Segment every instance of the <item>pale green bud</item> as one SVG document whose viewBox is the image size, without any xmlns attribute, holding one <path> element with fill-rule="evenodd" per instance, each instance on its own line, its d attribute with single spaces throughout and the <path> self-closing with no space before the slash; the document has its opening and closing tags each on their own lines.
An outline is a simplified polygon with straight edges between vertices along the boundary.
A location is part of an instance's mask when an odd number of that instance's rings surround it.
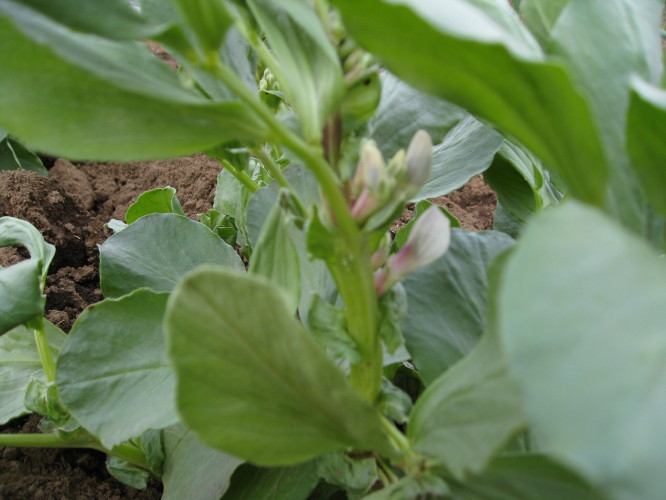
<svg viewBox="0 0 666 500">
<path fill-rule="evenodd" d="M 415 192 L 409 195 L 411 196 L 416 193 L 426 182 L 430 175 L 433 160 L 432 153 L 433 144 L 430 135 L 424 130 L 420 129 L 415 134 L 412 139 L 408 148 L 406 157 L 407 173 L 407 181 L 409 185 L 409 190 Z"/>
<path fill-rule="evenodd" d="M 381 152 L 377 147 L 375 141 L 369 140 L 364 143 L 362 148 L 360 157 L 355 175 L 352 181 L 352 194 L 358 197 L 365 188 L 374 193 L 378 192 L 382 181 L 386 176 L 386 168 L 383 156 Z"/>
</svg>

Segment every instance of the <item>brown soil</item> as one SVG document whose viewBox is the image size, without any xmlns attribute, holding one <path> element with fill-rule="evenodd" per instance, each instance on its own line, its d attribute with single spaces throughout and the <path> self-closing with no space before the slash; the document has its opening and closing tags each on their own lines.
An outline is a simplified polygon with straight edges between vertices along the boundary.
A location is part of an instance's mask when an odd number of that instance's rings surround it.
<svg viewBox="0 0 666 500">
<path fill-rule="evenodd" d="M 112 233 L 103 226 L 112 218 L 123 220 L 127 207 L 144 191 L 160 187 L 171 186 L 177 189 L 179 199 L 187 215 L 192 217 L 211 209 L 219 164 L 203 155 L 166 161 L 125 164 L 75 164 L 63 159 L 55 160 L 48 179 L 25 171 L 0 172 L 0 216 L 8 215 L 30 221 L 56 248 L 56 255 L 47 280 L 47 318 L 67 332 L 81 311 L 89 304 L 100 300 L 97 247 Z M 161 486 L 155 481 L 143 492 L 122 485 L 107 473 L 103 454 L 89 450 L 57 450 L 0 448 L 0 500 L 86 500 L 155 499 L 161 496 Z M 445 197 L 435 200 L 460 220 L 462 227 L 472 230 L 490 229 L 496 200 L 494 193 L 477 177 L 461 189 Z M 18 419 L 0 428 L 3 433 L 37 432 L 38 416 Z M 0 248 L 0 265 L 10 265 L 26 257 L 24 249 Z M 407 210 L 402 219 L 404 224 L 412 215 Z"/>
</svg>

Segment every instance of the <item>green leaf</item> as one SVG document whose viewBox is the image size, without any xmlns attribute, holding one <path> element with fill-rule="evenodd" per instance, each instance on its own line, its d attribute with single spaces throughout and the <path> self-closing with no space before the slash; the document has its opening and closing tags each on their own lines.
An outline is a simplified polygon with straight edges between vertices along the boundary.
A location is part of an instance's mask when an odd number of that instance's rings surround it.
<svg viewBox="0 0 666 500">
<path fill-rule="evenodd" d="M 301 281 L 300 285 L 301 293 L 299 307 L 299 314 L 302 319 L 307 318 L 315 294 L 328 298 L 330 294 L 335 292 L 335 286 L 325 263 L 321 260 L 311 259 L 305 233 L 292 223 L 289 227 L 289 235 L 297 250 L 301 268 L 300 273 Z M 258 190 L 249 201 L 246 212 L 246 224 L 250 242 L 253 246 L 257 244 L 258 239 L 267 218 L 274 205 L 278 202 L 278 196 L 281 188 L 275 180 L 269 185 Z M 297 164 L 291 164 L 284 169 L 285 176 L 306 206 L 319 205 L 319 190 L 316 180 L 311 172 L 301 165 Z"/>
<path fill-rule="evenodd" d="M 446 254 L 429 266 L 416 270 L 402 282 L 407 292 L 408 300 L 407 317 L 402 327 L 407 347 L 417 368 L 426 383 L 431 382 L 449 367 L 471 350 L 484 330 L 486 324 L 488 269 L 496 256 L 512 244 L 513 240 L 507 235 L 497 232 L 487 232 L 475 233 L 454 229 L 451 234 L 451 242 Z"/>
<path fill-rule="evenodd" d="M 441 99 L 426 94 L 415 89 L 388 72 L 381 72 L 381 99 L 377 110 L 368 123 L 368 134 L 377 144 L 385 158 L 390 158 L 401 149 L 406 149 L 417 130 L 424 129 L 430 134 L 435 144 L 439 143 L 454 126 L 467 116 L 466 112 L 462 109 Z"/>
<path fill-rule="evenodd" d="M 38 156 L 33 153 L 20 143 L 5 136 L 4 140 L 0 138 L 0 170 L 9 170 L 22 169 L 34 172 L 47 177 L 48 173 Z"/>
<path fill-rule="evenodd" d="M 503 143 L 503 138 L 499 133 L 484 125 L 472 117 L 468 116 L 456 125 L 446 136 L 443 142 L 433 148 L 433 167 L 429 178 L 426 183 L 411 201 L 417 201 L 425 199 L 438 197 L 449 193 L 461 187 L 474 176 L 486 170 L 491 164 L 495 155 Z"/>
<path fill-rule="evenodd" d="M 29 384 L 33 379 L 46 380 L 35 341 L 33 330 L 23 326 L 19 326 L 0 337 L 0 425 L 28 412 L 24 405 L 24 395 Z M 61 330 L 51 323 L 44 320 L 46 337 L 54 358 L 56 358 L 65 340 L 66 336 Z"/>
<path fill-rule="evenodd" d="M 122 161 L 174 157 L 203 150 L 227 140 L 255 140 L 265 136 L 265 127 L 252 113 L 238 102 L 212 102 L 180 83 L 176 74 L 151 54 L 143 44 L 131 42 L 113 42 L 94 36 L 70 31 L 32 10 L 8 0 L 1 0 L 0 5 L 0 45 L 6 48 L 0 54 L 0 124 L 36 148 L 49 153 L 79 159 L 118 160 Z M 58 75 L 48 79 L 48 85 L 43 84 L 44 75 Z"/>
<path fill-rule="evenodd" d="M 209 52 L 216 53 L 220 47 L 225 37 L 226 31 L 231 25 L 233 21 L 226 9 L 225 4 L 222 0 L 171 0 L 177 7 L 183 18 L 196 36 L 204 52 Z"/>
<path fill-rule="evenodd" d="M 544 61 L 537 48 L 495 21 L 488 10 L 457 0 L 434 4 L 407 0 L 398 4 L 384 0 L 332 0 L 332 4 L 339 8 L 350 34 L 367 49 L 381 58 L 388 69 L 418 89 L 438 96 L 463 107 L 476 116 L 489 121 L 525 145 L 549 166 L 557 170 L 573 195 L 590 203 L 600 205 L 604 198 L 606 171 L 605 160 L 595 125 L 585 102 L 575 89 L 565 70 L 557 64 Z M 401 33 L 398 37 L 386 26 L 401 26 Z"/>
<path fill-rule="evenodd" d="M 360 363 L 361 359 L 357 344 L 349 335 L 347 331 L 346 319 L 346 315 L 345 311 L 336 307 L 323 299 L 316 293 L 312 299 L 312 304 L 308 313 L 307 322 L 308 327 L 313 336 L 327 351 L 332 357 L 340 357 L 347 360 L 351 363 Z"/>
<path fill-rule="evenodd" d="M 295 246 L 290 236 L 288 219 L 279 203 L 273 206 L 262 228 L 261 234 L 254 248 L 249 268 L 250 273 L 260 275 L 287 294 L 291 310 L 295 312 L 299 303 L 301 282 L 299 256 Z"/>
<path fill-rule="evenodd" d="M 451 499 L 456 500 L 565 500 L 601 500 L 605 497 L 596 492 L 583 480 L 573 472 L 544 456 L 536 455 L 512 456 L 500 457 L 491 462 L 486 470 L 480 475 L 468 478 L 463 484 L 451 483 Z"/>
<path fill-rule="evenodd" d="M 310 461 L 305 463 L 291 467 L 269 468 L 261 468 L 249 464 L 245 464 L 238 468 L 232 477 L 229 489 L 222 500 L 239 500 L 260 499 L 283 500 L 306 500 L 315 488 L 319 480 L 315 461 Z"/>
<path fill-rule="evenodd" d="M 31 8 L 74 30 L 99 35 L 107 38 L 122 40 L 148 39 L 164 30 L 168 26 L 163 24 L 151 24 L 125 0 L 89 0 L 85 2 L 74 0 L 62 0 L 55 2 L 48 0 L 14 0 L 15 3 L 22 4 Z"/>
<path fill-rule="evenodd" d="M 378 328 L 378 333 L 389 354 L 395 353 L 404 343 L 402 332 L 400 327 L 406 317 L 408 306 L 408 301 L 405 289 L 401 284 L 397 284 L 379 298 L 378 308 L 380 316 Z"/>
<path fill-rule="evenodd" d="M 512 372 L 522 391 L 525 411 L 538 437 L 540 449 L 574 468 L 613 499 L 638 498 L 649 500 L 663 498 L 662 464 L 666 462 L 666 436 L 661 432 L 666 415 L 666 404 L 660 395 L 666 393 L 666 343 L 663 306 L 666 300 L 666 263 L 641 241 L 626 232 L 597 211 L 574 202 L 569 202 L 536 218 L 524 230 L 521 241 L 507 262 L 499 302 L 500 329 Z"/>
<path fill-rule="evenodd" d="M 292 315 L 282 292 L 257 277 L 213 267 L 204 267 L 189 274 L 174 291 L 169 303 L 166 321 L 172 360 L 177 376 L 177 404 L 183 420 L 205 443 L 261 465 L 286 465 L 303 461 L 323 453 L 349 447 L 386 453 L 388 444 L 380 426 L 379 414 L 359 398 L 340 369 L 331 362 L 305 329 Z M 256 304 L 270 304 L 270 309 L 258 309 Z"/>
<path fill-rule="evenodd" d="M 15 245 L 24 246 L 30 253 L 30 259 L 18 263 L 6 268 L 0 267 L 0 335 L 21 324 L 27 322 L 35 317 L 43 315 L 45 300 L 42 295 L 49 266 L 55 253 L 55 247 L 45 241 L 40 233 L 28 222 L 11 217 L 0 217 L 0 247 Z"/>
<path fill-rule="evenodd" d="M 607 206 L 610 212 L 627 226 L 639 233 L 649 234 L 650 222 L 652 215 L 646 203 L 635 174 L 631 171 L 626 146 L 625 132 L 631 78 L 635 73 L 654 84 L 658 84 L 663 70 L 662 57 L 661 31 L 664 2 L 660 0 L 598 0 L 580 1 L 569 1 L 560 16 L 552 34 L 552 52 L 565 59 L 572 72 L 575 81 L 589 102 L 606 151 L 609 167 L 609 180 Z"/>
<path fill-rule="evenodd" d="M 499 151 L 489 169 L 484 172 L 484 179 L 497 194 L 502 207 L 515 219 L 523 223 L 532 215 L 540 211 L 547 206 L 558 203 L 558 196 L 546 178 L 547 174 L 541 165 L 538 159 L 511 141 L 506 140 Z"/>
<path fill-rule="evenodd" d="M 142 289 L 118 299 L 108 299 L 87 308 L 76 321 L 60 354 L 57 365 L 57 381 L 61 402 L 80 424 L 96 436 L 109 449 L 150 429 L 159 429 L 178 422 L 174 402 L 174 377 L 166 358 L 162 324 L 168 294 Z"/>
<path fill-rule="evenodd" d="M 520 11 L 524 22 L 545 49 L 547 47 L 550 40 L 551 33 L 562 11 L 571 0 L 522 0 L 520 4 Z"/>
<path fill-rule="evenodd" d="M 428 387 L 418 400 L 410 416 L 408 436 L 416 449 L 424 454 L 439 459 L 449 472 L 461 480 L 469 473 L 480 473 L 488 462 L 525 423 L 521 408 L 521 400 L 516 384 L 510 379 L 500 347 L 498 336 L 492 324 L 471 353 L 445 372 Z"/>
<path fill-rule="evenodd" d="M 385 488 L 375 492 L 365 497 L 365 500 L 410 500 L 421 499 L 444 500 L 449 492 L 449 488 L 446 482 L 441 478 L 433 474 L 427 472 L 417 476 L 407 476 Z"/>
<path fill-rule="evenodd" d="M 200 500 L 219 500 L 228 488 L 230 479 L 235 471 L 242 461 L 232 456 L 210 448 L 201 443 L 195 436 L 193 432 L 185 428 L 182 423 L 163 430 L 164 447 L 166 456 L 162 480 L 164 484 L 164 492 L 161 500 L 180 500 L 190 498 Z"/>
<path fill-rule="evenodd" d="M 627 142 L 634 170 L 648 199 L 654 208 L 662 217 L 666 217 L 666 161 L 666 147 L 663 142 L 663 138 L 666 131 L 666 92 L 639 80 L 634 80 L 627 121 Z"/>
<path fill-rule="evenodd" d="M 280 84 L 281 89 L 285 94 L 300 120 L 305 139 L 319 140 L 324 124 L 339 102 L 344 88 L 342 70 L 335 50 L 312 5 L 307 0 L 283 0 L 278 3 L 267 0 L 247 0 L 247 3 L 265 34 L 279 67 L 270 67 Z"/>
<path fill-rule="evenodd" d="M 150 472 L 144 469 L 138 467 L 122 459 L 109 455 L 106 461 L 106 467 L 109 474 L 122 483 L 139 490 L 144 490 L 148 484 L 148 480 L 150 476 Z"/>
<path fill-rule="evenodd" d="M 322 456 L 317 459 L 317 468 L 318 476 L 328 483 L 342 488 L 347 491 L 347 498 L 354 499 L 362 498 L 364 494 L 369 491 L 378 479 L 377 463 L 374 457 L 353 458 L 342 452 L 337 452 Z"/>
<path fill-rule="evenodd" d="M 171 291 L 182 275 L 201 264 L 216 264 L 244 270 L 244 265 L 235 251 L 215 234 L 202 224 L 176 214 L 151 214 L 141 218 L 122 231 L 111 236 L 100 248 L 100 269 L 102 292 L 108 297 L 118 297 L 141 287 L 147 287 L 157 291 Z"/>
<path fill-rule="evenodd" d="M 131 224 L 144 215 L 155 213 L 173 213 L 179 215 L 186 216 L 176 195 L 176 190 L 170 187 L 155 189 L 142 193 L 134 203 L 128 207 L 125 218 L 127 224 Z"/>
</svg>

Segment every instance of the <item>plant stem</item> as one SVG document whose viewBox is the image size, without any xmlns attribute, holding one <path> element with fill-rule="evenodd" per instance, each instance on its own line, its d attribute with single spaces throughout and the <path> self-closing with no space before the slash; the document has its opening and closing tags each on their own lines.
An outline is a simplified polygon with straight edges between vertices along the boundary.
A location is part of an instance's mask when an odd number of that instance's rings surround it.
<svg viewBox="0 0 666 500">
<path fill-rule="evenodd" d="M 224 159 L 218 159 L 221 165 L 227 170 L 240 182 L 246 187 L 253 193 L 257 191 L 261 186 L 245 172 L 238 169 L 231 164 L 228 160 Z"/>
<path fill-rule="evenodd" d="M 56 372 L 55 365 L 49 344 L 47 340 L 43 320 L 41 316 L 28 322 L 28 327 L 32 328 L 34 332 L 35 340 L 41 362 L 46 376 L 47 382 L 51 383 L 55 383 L 56 377 Z"/>
<path fill-rule="evenodd" d="M 60 448 L 85 448 L 94 449 L 117 457 L 145 469 L 149 470 L 148 462 L 142 450 L 135 446 L 128 444 L 122 444 L 115 447 L 110 451 L 105 448 L 96 440 L 88 436 L 76 436 L 69 439 L 64 439 L 55 434 L 0 434 L 0 447 L 19 447 Z"/>
<path fill-rule="evenodd" d="M 327 262 L 336 281 L 347 310 L 349 331 L 357 344 L 362 358 L 362 362 L 351 366 L 351 377 L 353 385 L 362 397 L 370 402 L 374 402 L 380 390 L 382 373 L 382 352 L 377 333 L 377 303 L 370 263 L 369 251 L 363 234 L 353 218 L 337 177 L 333 170 L 323 157 L 322 145 L 312 145 L 283 125 L 249 88 L 245 86 L 233 72 L 223 65 L 219 63 L 211 70 L 256 113 L 266 124 L 277 140 L 303 160 L 305 164 L 314 174 L 327 202 L 339 231 L 339 243 L 336 258 L 337 262 Z"/>
</svg>

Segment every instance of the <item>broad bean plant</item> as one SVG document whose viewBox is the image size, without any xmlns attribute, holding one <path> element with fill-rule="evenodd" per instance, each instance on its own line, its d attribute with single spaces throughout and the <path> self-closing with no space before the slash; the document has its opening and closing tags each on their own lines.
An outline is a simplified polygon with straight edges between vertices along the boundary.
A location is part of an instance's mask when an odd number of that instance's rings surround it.
<svg viewBox="0 0 666 500">
<path fill-rule="evenodd" d="M 663 499 L 666 456 L 666 275 L 664 221 L 666 214 L 666 93 L 663 84 L 662 0 L 244 0 L 87 0 L 0 0 L 0 126 L 30 148 L 76 160 L 123 161 L 166 158 L 202 152 L 221 163 L 214 206 L 197 221 L 185 217 L 174 189 L 166 187 L 144 193 L 129 209 L 124 221 L 109 221 L 114 233 L 100 248 L 101 302 L 87 307 L 67 335 L 43 318 L 45 279 L 54 250 L 29 223 L 8 217 L 0 218 L 0 244 L 26 246 L 31 258 L 0 271 L 0 424 L 30 411 L 43 415 L 42 434 L 0 435 L 0 446 L 88 447 L 106 451 L 111 474 L 140 489 L 151 475 L 164 481 L 164 499 L 248 499 Z M 499 198 L 493 230 L 476 233 L 460 229 L 456 219 L 427 200 L 450 193 L 481 172 Z M 143 40 L 160 42 L 180 65 L 177 73 L 150 53 Z M 389 229 L 408 203 L 413 203 L 414 219 L 392 236 Z"/>
</svg>

